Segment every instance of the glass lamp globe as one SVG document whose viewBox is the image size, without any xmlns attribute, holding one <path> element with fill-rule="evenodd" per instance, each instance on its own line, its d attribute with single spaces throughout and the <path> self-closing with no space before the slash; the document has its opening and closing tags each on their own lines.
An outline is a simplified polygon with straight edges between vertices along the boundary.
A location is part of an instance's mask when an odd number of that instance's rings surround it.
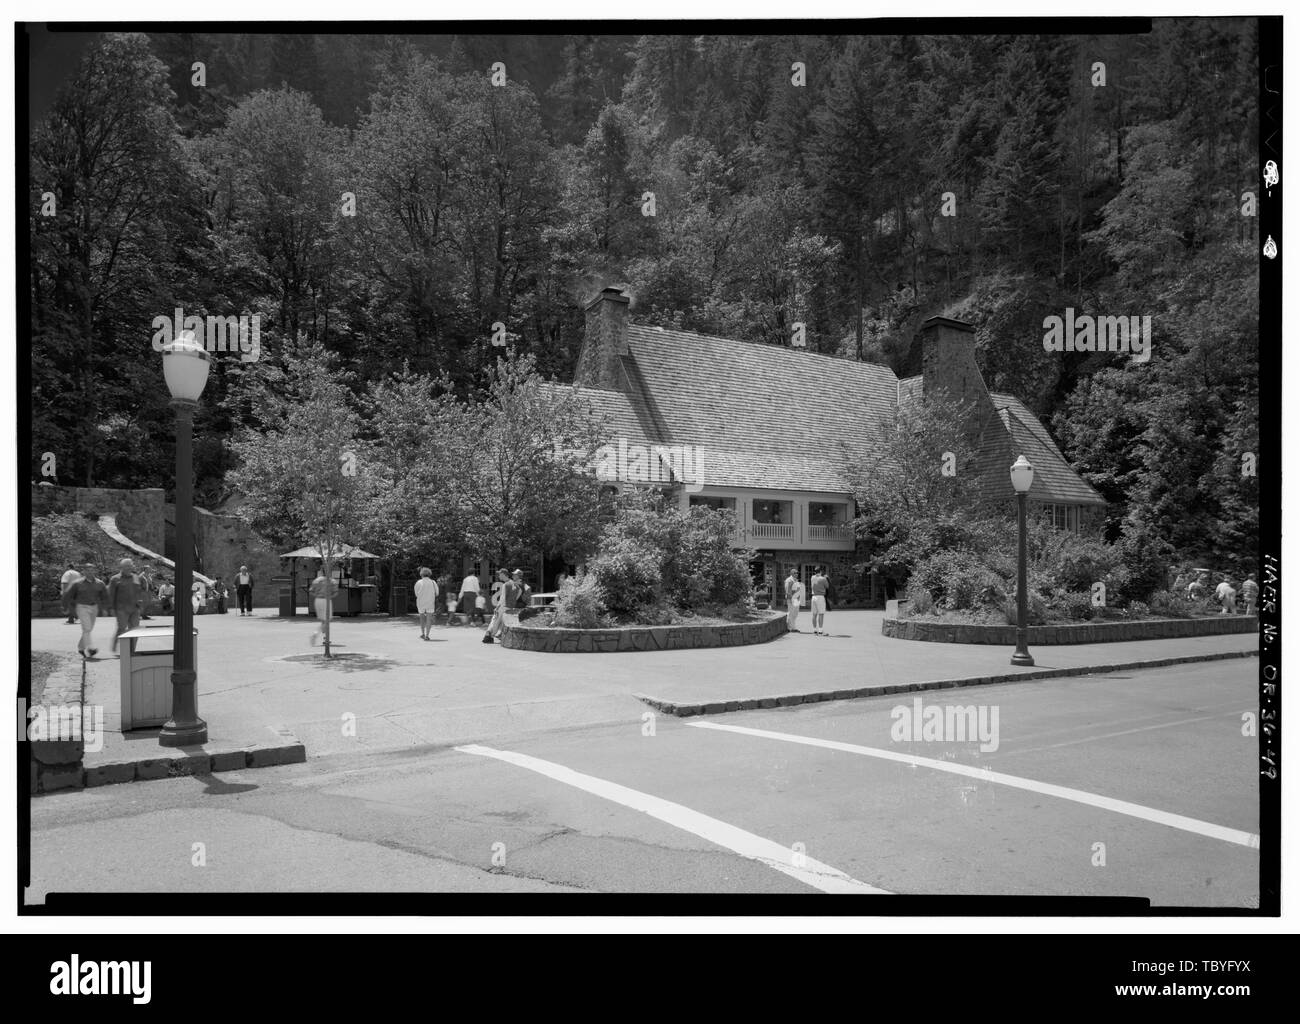
<svg viewBox="0 0 1300 1024">
<path fill-rule="evenodd" d="M 197 402 L 201 396 L 209 374 L 210 362 L 209 354 L 191 331 L 187 330 L 181 332 L 174 340 L 162 347 L 164 376 L 173 399 L 190 402 Z"/>
<path fill-rule="evenodd" d="M 1032 466 L 1022 453 L 1010 469 L 1011 481 L 1016 493 L 1027 493 L 1032 485 L 1034 471 Z"/>
</svg>

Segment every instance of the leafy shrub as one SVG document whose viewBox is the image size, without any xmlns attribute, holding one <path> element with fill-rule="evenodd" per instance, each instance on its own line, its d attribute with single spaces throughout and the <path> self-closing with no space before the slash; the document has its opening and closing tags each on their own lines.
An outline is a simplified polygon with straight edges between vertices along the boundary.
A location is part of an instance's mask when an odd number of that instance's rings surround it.
<svg viewBox="0 0 1300 1024">
<path fill-rule="evenodd" d="M 1058 530 L 1040 524 L 1034 534 L 1031 555 L 1034 565 L 1034 571 L 1050 601 L 1058 595 L 1090 591 L 1093 583 L 1100 581 L 1106 584 L 1108 604 L 1121 605 L 1130 582 L 1130 576 L 1120 548 L 1096 539 Z"/>
<path fill-rule="evenodd" d="M 747 613 L 753 609 L 753 584 L 749 569 L 750 553 L 731 549 L 732 513 L 695 505 L 683 511 L 654 492 L 630 491 L 619 496 L 613 521 L 603 531 L 600 550 L 589 566 L 601 586 L 610 613 L 645 624 L 668 624 L 676 621 L 676 612 L 700 613 L 738 605 Z"/>
<path fill-rule="evenodd" d="M 1006 597 L 1007 585 L 1005 580 L 986 565 L 973 552 L 959 550 L 938 552 L 918 564 L 913 573 L 908 588 L 917 587 L 930 591 L 940 607 L 951 610 L 972 609 L 988 605 L 1001 606 Z"/>
<path fill-rule="evenodd" d="M 586 629 L 603 627 L 609 620 L 602 590 L 594 575 L 587 573 L 569 577 L 562 583 L 558 593 L 552 625 Z"/>
<path fill-rule="evenodd" d="M 598 584 L 607 609 L 616 616 L 635 618 L 642 609 L 651 609 L 664 603 L 659 553 L 643 541 L 616 535 L 606 535 L 601 552 L 590 562 L 590 574 Z"/>
<path fill-rule="evenodd" d="M 1197 612 L 1204 611 L 1204 605 L 1189 599 L 1186 595 L 1168 590 L 1159 590 L 1150 595 L 1149 606 L 1151 613 L 1158 616 L 1174 618 L 1188 618 Z"/>
<path fill-rule="evenodd" d="M 1147 601 L 1153 593 L 1166 587 L 1169 577 L 1173 550 L 1170 544 L 1144 523 L 1130 521 L 1125 523 L 1124 532 L 1119 544 L 1119 550 L 1129 578 L 1125 591 L 1130 600 Z"/>
<path fill-rule="evenodd" d="M 1094 611 L 1089 593 L 1061 593 L 1054 596 L 1047 606 L 1049 616 L 1057 620 L 1074 621 L 1084 621 L 1092 618 Z"/>
<path fill-rule="evenodd" d="M 1145 617 L 1151 614 L 1149 606 L 1142 601 L 1130 601 L 1128 608 L 1129 615 L 1136 618 Z"/>
<path fill-rule="evenodd" d="M 912 615 L 925 615 L 933 612 L 935 604 L 934 596 L 929 590 L 918 587 L 914 590 L 908 589 L 908 612 Z"/>
<path fill-rule="evenodd" d="M 1031 587 L 1028 591 L 1027 608 L 1027 625 L 1045 625 L 1048 618 L 1048 606 L 1040 594 Z M 1006 622 L 1011 625 L 1018 625 L 1018 606 L 1016 590 L 1013 585 L 1005 600 L 1004 607 Z"/>
</svg>

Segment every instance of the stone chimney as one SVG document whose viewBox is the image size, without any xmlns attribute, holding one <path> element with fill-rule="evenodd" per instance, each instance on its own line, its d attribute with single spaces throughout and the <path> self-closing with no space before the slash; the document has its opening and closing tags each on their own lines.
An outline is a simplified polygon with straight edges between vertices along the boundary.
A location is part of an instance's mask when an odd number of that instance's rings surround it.
<svg viewBox="0 0 1300 1024">
<path fill-rule="evenodd" d="M 586 308 L 585 332 L 574 381 L 577 386 L 613 390 L 626 390 L 625 377 L 620 358 L 629 354 L 627 339 L 627 321 L 630 299 L 617 287 L 605 287 Z"/>
<path fill-rule="evenodd" d="M 920 330 L 922 341 L 922 389 L 926 399 L 933 399 L 945 392 L 949 401 L 965 405 L 969 411 L 969 435 L 973 441 L 996 411 L 976 362 L 974 347 L 974 326 L 966 322 L 942 316 L 932 316 L 923 323 Z"/>
</svg>

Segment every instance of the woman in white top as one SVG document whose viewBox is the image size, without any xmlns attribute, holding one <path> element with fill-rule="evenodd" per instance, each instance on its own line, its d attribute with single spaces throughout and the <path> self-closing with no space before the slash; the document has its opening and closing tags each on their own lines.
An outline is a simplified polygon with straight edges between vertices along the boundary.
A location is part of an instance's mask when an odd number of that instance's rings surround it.
<svg viewBox="0 0 1300 1024">
<path fill-rule="evenodd" d="M 414 588 L 421 629 L 421 639 L 430 641 L 429 630 L 433 624 L 437 608 L 438 590 L 437 584 L 432 578 L 431 569 L 423 566 L 420 570 L 420 579 L 415 583 Z"/>
</svg>

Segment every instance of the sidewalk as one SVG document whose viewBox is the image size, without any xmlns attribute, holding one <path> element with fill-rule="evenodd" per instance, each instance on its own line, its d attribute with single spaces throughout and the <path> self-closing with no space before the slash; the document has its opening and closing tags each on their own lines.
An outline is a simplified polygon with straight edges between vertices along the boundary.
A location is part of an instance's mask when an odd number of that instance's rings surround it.
<svg viewBox="0 0 1300 1024">
<path fill-rule="evenodd" d="M 420 641 L 417 619 L 362 618 L 333 621 L 337 660 L 327 663 L 307 641 L 314 619 L 278 619 L 267 608 L 246 619 L 234 614 L 196 616 L 199 713 L 209 724 L 210 748 L 270 743 L 284 730 L 295 736 L 310 758 L 343 753 L 387 751 L 478 741 L 512 734 L 624 721 L 639 727 L 647 702 L 698 708 L 799 694 L 823 694 L 946 680 L 983 680 L 1060 669 L 1074 672 L 1163 659 L 1235 656 L 1258 649 L 1258 636 L 1245 634 L 1186 639 L 1032 648 L 1035 668 L 1011 667 L 1009 648 L 897 641 L 880 635 L 883 611 L 832 611 L 828 616 L 829 638 L 805 632 L 785 635 L 769 644 L 735 648 L 612 654 L 542 654 L 481 644 L 482 628 L 434 627 L 434 641 Z M 104 750 L 86 755 L 86 768 L 158 750 L 156 729 L 120 734 L 119 660 L 107 654 L 112 622 L 101 619 L 96 630 L 101 660 L 87 664 L 86 702 L 104 708 Z M 33 648 L 57 650 L 75 647 L 77 630 L 58 619 L 32 619 Z M 165 617 L 145 625 L 171 625 Z"/>
</svg>

